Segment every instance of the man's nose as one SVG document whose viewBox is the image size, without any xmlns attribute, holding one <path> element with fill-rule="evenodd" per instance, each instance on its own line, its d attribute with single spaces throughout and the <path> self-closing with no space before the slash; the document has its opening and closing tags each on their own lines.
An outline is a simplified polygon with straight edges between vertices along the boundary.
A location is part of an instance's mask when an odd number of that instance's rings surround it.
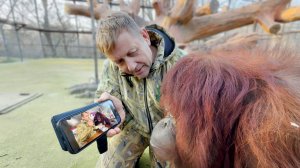
<svg viewBox="0 0 300 168">
<path fill-rule="evenodd" d="M 126 60 L 127 67 L 130 72 L 134 72 L 136 67 L 136 62 L 133 60 L 130 59 Z"/>
</svg>

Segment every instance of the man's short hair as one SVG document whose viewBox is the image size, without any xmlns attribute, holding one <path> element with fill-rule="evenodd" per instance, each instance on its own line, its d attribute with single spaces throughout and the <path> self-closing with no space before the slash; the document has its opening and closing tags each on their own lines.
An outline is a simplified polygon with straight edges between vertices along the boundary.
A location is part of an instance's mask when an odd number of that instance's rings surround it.
<svg viewBox="0 0 300 168">
<path fill-rule="evenodd" d="M 125 30 L 132 34 L 138 33 L 140 30 L 140 28 L 132 18 L 127 14 L 123 12 L 113 12 L 109 14 L 104 18 L 100 20 L 98 24 L 96 42 L 97 42 L 97 46 L 100 51 L 105 54 L 105 55 L 110 53 L 114 48 L 115 47 L 115 43 L 120 33 L 124 30 Z"/>
</svg>

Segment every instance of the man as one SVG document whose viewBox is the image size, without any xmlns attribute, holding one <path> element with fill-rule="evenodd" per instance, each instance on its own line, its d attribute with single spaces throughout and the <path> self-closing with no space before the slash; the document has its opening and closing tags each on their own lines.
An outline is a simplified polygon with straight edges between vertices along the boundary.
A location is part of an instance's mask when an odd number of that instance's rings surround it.
<svg viewBox="0 0 300 168">
<path fill-rule="evenodd" d="M 118 127 L 109 131 L 106 136 L 111 137 L 108 142 L 108 151 L 101 155 L 96 167 L 134 167 L 138 159 L 143 153 L 145 149 L 149 144 L 149 139 L 153 128 L 158 121 L 164 116 L 159 106 L 160 92 L 160 87 L 163 76 L 172 65 L 184 55 L 184 52 L 176 47 L 173 39 L 169 37 L 163 29 L 155 25 L 144 28 L 140 28 L 127 14 L 120 12 L 110 13 L 105 19 L 100 20 L 97 35 L 97 46 L 100 51 L 106 55 L 109 60 L 104 62 L 101 80 L 96 93 L 97 98 L 96 101 L 103 101 L 107 99 L 111 99 L 122 119 L 122 130 Z M 154 160 L 152 166 L 156 164 Z"/>
</svg>

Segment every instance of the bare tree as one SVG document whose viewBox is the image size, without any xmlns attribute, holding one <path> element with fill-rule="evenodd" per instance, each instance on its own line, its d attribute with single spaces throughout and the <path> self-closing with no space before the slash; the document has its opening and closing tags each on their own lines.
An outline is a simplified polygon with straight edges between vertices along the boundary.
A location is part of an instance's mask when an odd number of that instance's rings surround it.
<svg viewBox="0 0 300 168">
<path fill-rule="evenodd" d="M 42 0 L 42 4 L 44 9 L 44 22 L 43 27 L 46 29 L 50 27 L 50 25 L 48 15 L 48 0 Z M 55 57 L 57 56 L 57 54 L 53 44 L 52 38 L 50 33 L 48 32 L 44 32 L 44 34 L 51 50 L 51 55 Z"/>
<path fill-rule="evenodd" d="M 58 20 L 61 25 L 63 30 L 67 29 L 66 28 L 65 24 L 64 24 L 65 22 L 63 20 L 61 14 L 60 16 L 60 11 L 57 6 L 56 0 L 54 0 L 54 5 L 56 9 L 56 13 Z M 68 52 L 68 46 L 66 40 L 65 34 L 63 33 L 61 33 L 62 35 L 63 44 L 64 48 L 65 55 L 67 56 L 69 55 Z"/>
<path fill-rule="evenodd" d="M 4 47 L 5 49 L 5 53 L 8 60 L 9 58 L 9 54 L 10 56 L 7 44 L 7 42 L 6 38 L 4 34 L 3 28 L 3 24 L 0 24 L 0 29 L 1 35 L 3 42 Z"/>
</svg>

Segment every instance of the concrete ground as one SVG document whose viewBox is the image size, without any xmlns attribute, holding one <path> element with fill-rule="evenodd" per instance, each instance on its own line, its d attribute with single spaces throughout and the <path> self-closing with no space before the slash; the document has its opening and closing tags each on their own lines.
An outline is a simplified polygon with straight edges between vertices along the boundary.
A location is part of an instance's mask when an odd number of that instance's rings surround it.
<svg viewBox="0 0 300 168">
<path fill-rule="evenodd" d="M 39 93 L 0 93 L 0 114 L 4 114 L 9 112 L 37 98 L 43 95 Z"/>
<path fill-rule="evenodd" d="M 9 112 L 0 115 L 0 167 L 7 168 L 76 168 L 84 168 L 95 167 L 96 162 L 99 155 L 95 143 L 76 155 L 69 154 L 68 152 L 62 151 L 57 140 L 50 121 L 52 116 L 72 109 L 80 107 L 92 102 L 92 99 L 81 99 L 69 94 L 68 88 L 76 84 L 85 83 L 94 77 L 93 63 L 91 59 L 42 59 L 38 60 L 25 60 L 24 62 L 0 63 L 0 94 L 7 94 L 30 93 L 38 93 L 43 95 L 16 108 Z M 147 154 L 144 154 L 141 160 L 140 167 L 149 167 L 149 158 Z M 101 61 L 99 61 L 99 67 L 101 67 Z"/>
</svg>

